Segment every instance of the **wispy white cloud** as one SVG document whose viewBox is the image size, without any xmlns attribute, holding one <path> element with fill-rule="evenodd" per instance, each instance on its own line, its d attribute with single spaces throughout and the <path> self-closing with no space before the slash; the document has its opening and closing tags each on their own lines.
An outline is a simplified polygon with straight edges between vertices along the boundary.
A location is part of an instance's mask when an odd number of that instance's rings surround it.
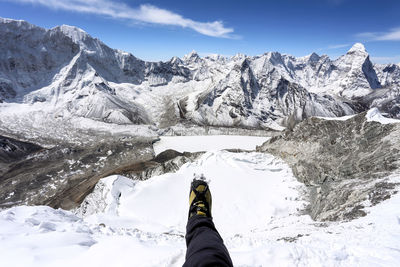
<svg viewBox="0 0 400 267">
<path fill-rule="evenodd" d="M 325 50 L 334 50 L 347 47 L 351 47 L 351 44 L 331 44 L 333 45 L 329 45 L 325 47 L 318 48 L 317 51 L 324 53 L 327 51 Z M 332 55 L 332 53 L 329 53 L 329 55 Z"/>
<path fill-rule="evenodd" d="M 398 28 L 393 28 L 386 32 L 366 32 L 360 33 L 356 35 L 358 38 L 362 38 L 371 41 L 400 41 L 400 27 Z"/>
<path fill-rule="evenodd" d="M 346 47 L 350 47 L 352 45 L 350 44 L 338 44 L 334 45 L 330 45 L 325 49 L 337 49 Z"/>
<path fill-rule="evenodd" d="M 214 37 L 231 38 L 236 38 L 238 37 L 233 35 L 234 29 L 232 28 L 225 27 L 222 21 L 204 22 L 195 21 L 173 12 L 166 9 L 159 8 L 153 5 L 143 4 L 136 8 L 134 8 L 124 3 L 107 0 L 12 0 L 15 2 L 33 4 L 45 6 L 49 8 L 60 10 L 64 10 L 83 13 L 90 13 L 105 16 L 116 19 L 121 19 L 136 23 L 138 22 L 145 23 L 163 25 L 177 26 L 185 28 L 189 28 L 201 34 Z"/>
</svg>

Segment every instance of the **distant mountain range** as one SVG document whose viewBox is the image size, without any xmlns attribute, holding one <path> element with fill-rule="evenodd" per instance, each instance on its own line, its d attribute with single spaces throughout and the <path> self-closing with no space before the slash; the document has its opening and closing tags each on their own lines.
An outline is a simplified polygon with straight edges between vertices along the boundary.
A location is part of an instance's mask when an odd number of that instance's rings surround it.
<svg viewBox="0 0 400 267">
<path fill-rule="evenodd" d="M 396 64 L 373 64 L 363 45 L 358 42 L 344 55 L 335 60 L 313 53 L 308 56 L 298 58 L 276 52 L 269 52 L 259 56 L 236 55 L 230 58 L 215 55 L 202 58 L 194 51 L 181 59 L 176 57 L 166 62 L 145 62 L 128 53 L 110 48 L 102 42 L 78 28 L 64 25 L 49 29 L 44 29 L 23 21 L 0 18 L 0 102 L 39 105 L 44 111 L 57 117 L 76 116 L 120 124 L 154 124 L 160 127 L 173 125 L 181 121 L 204 125 L 258 128 L 279 128 L 311 116 L 326 116 L 330 117 L 350 115 L 376 106 L 390 117 L 400 118 L 400 66 Z"/>
</svg>

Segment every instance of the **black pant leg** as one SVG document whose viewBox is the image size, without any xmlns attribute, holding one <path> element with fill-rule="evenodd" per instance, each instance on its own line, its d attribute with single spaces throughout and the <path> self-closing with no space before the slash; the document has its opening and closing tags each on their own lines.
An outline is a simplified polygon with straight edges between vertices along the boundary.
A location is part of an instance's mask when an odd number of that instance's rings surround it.
<svg viewBox="0 0 400 267">
<path fill-rule="evenodd" d="M 186 246 L 187 244 L 186 261 L 183 267 L 218 266 L 233 266 L 229 253 L 225 246 L 221 237 L 216 229 L 212 219 L 204 216 L 195 215 L 188 220 L 186 232 Z"/>
</svg>

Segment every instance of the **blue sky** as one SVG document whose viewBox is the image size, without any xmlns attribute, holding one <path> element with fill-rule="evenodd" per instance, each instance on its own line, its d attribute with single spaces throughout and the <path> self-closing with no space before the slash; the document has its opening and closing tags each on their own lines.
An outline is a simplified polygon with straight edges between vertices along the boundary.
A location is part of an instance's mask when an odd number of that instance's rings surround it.
<svg viewBox="0 0 400 267">
<path fill-rule="evenodd" d="M 396 0 L 285 0 L 263 1 L 248 0 L 244 1 L 224 0 L 147 1 L 137 0 L 126 1 L 92 0 L 0 0 L 0 17 L 25 20 L 36 25 L 48 28 L 63 24 L 73 25 L 81 28 L 93 36 L 98 38 L 111 47 L 130 52 L 141 59 L 153 61 L 169 59 L 173 56 L 181 56 L 195 50 L 201 55 L 216 53 L 229 56 L 238 53 L 257 55 L 271 50 L 298 56 L 302 56 L 315 52 L 328 55 L 335 58 L 343 54 L 356 42 L 363 42 L 375 63 L 400 63 L 400 1 Z"/>
</svg>

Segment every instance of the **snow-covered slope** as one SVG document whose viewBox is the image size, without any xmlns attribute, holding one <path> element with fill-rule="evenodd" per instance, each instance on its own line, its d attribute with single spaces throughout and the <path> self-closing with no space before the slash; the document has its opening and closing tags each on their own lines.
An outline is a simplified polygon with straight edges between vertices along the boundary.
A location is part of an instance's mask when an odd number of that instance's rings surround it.
<svg viewBox="0 0 400 267">
<path fill-rule="evenodd" d="M 388 118 L 384 117 L 377 108 L 373 108 L 368 111 L 366 115 L 367 121 L 373 121 L 378 122 L 382 124 L 400 123 L 400 120 L 396 119 Z"/>
<path fill-rule="evenodd" d="M 109 48 L 100 41 L 91 37 L 83 31 L 75 27 L 65 26 L 56 27 L 50 30 L 46 30 L 32 25 L 27 22 L 1 19 L 0 24 L 1 50 L 6 52 L 1 54 L 0 74 L 3 98 L 12 97 L 10 102 L 21 102 L 28 103 L 43 102 L 47 103 L 48 111 L 60 114 L 67 112 L 74 115 L 120 123 L 147 123 L 148 121 L 140 106 L 128 100 L 117 97 L 114 89 L 110 88 L 104 77 L 112 79 L 116 71 L 122 72 L 118 56 L 122 54 Z"/>
<path fill-rule="evenodd" d="M 399 87 L 400 70 L 397 65 L 373 65 L 363 45 L 357 43 L 343 56 L 335 60 L 315 54 L 299 58 L 274 52 L 252 57 L 239 54 L 230 58 L 214 55 L 202 58 L 194 51 L 180 59 L 175 57 L 166 62 L 145 62 L 128 53 L 110 48 L 100 41 L 78 28 L 64 25 L 49 29 L 44 29 L 25 22 L 8 19 L 0 19 L 0 70 L 0 101 L 11 103 L 27 103 L 33 106 L 45 102 L 43 112 L 58 117 L 83 117 L 121 124 L 155 124 L 161 127 L 173 125 L 182 119 L 201 124 L 221 126 L 233 126 L 267 128 L 279 128 L 278 124 L 285 126 L 289 117 L 299 120 L 311 116 L 336 116 L 349 115 L 365 109 L 365 105 L 380 107 L 390 102 L 390 107 L 397 107 L 398 93 L 395 89 Z M 371 96 L 374 100 L 377 93 L 380 97 L 378 102 L 368 98 L 368 105 L 359 97 Z M 394 108 L 386 108 L 387 112 L 394 116 L 400 116 Z M 380 90 L 390 90 L 386 95 Z"/>
<path fill-rule="evenodd" d="M 207 125 L 240 126 L 258 128 L 277 128 L 274 124 L 278 123 L 280 125 L 287 126 L 290 119 L 297 121 L 313 116 L 318 116 L 333 117 L 353 114 L 354 111 L 351 106 L 328 95 L 319 95 L 309 92 L 304 88 L 283 78 L 280 79 L 276 87 L 265 87 L 257 82 L 254 78 L 248 68 L 246 74 L 231 73 L 226 79 L 222 81 L 208 94 L 200 107 L 194 110 L 187 110 L 190 112 L 187 116 L 199 123 Z"/>
<path fill-rule="evenodd" d="M 44 207 L 16 207 L 0 212 L 0 256 L 4 266 L 183 266 L 186 248 L 184 236 L 188 209 L 187 202 L 189 186 L 193 174 L 203 173 L 209 181 L 213 197 L 213 215 L 215 223 L 230 253 L 235 266 L 397 266 L 399 259 L 399 214 L 400 194 L 395 195 L 375 207 L 366 208 L 367 216 L 348 222 L 315 222 L 302 212 L 307 204 L 305 186 L 296 181 L 287 165 L 270 155 L 262 153 L 232 153 L 221 151 L 214 151 L 205 154 L 195 162 L 186 164 L 176 173 L 157 176 L 145 181 L 133 181 L 121 176 L 111 176 L 100 181 L 93 192 L 75 213 Z M 398 177 L 391 177 L 391 181 L 398 182 Z"/>
</svg>

